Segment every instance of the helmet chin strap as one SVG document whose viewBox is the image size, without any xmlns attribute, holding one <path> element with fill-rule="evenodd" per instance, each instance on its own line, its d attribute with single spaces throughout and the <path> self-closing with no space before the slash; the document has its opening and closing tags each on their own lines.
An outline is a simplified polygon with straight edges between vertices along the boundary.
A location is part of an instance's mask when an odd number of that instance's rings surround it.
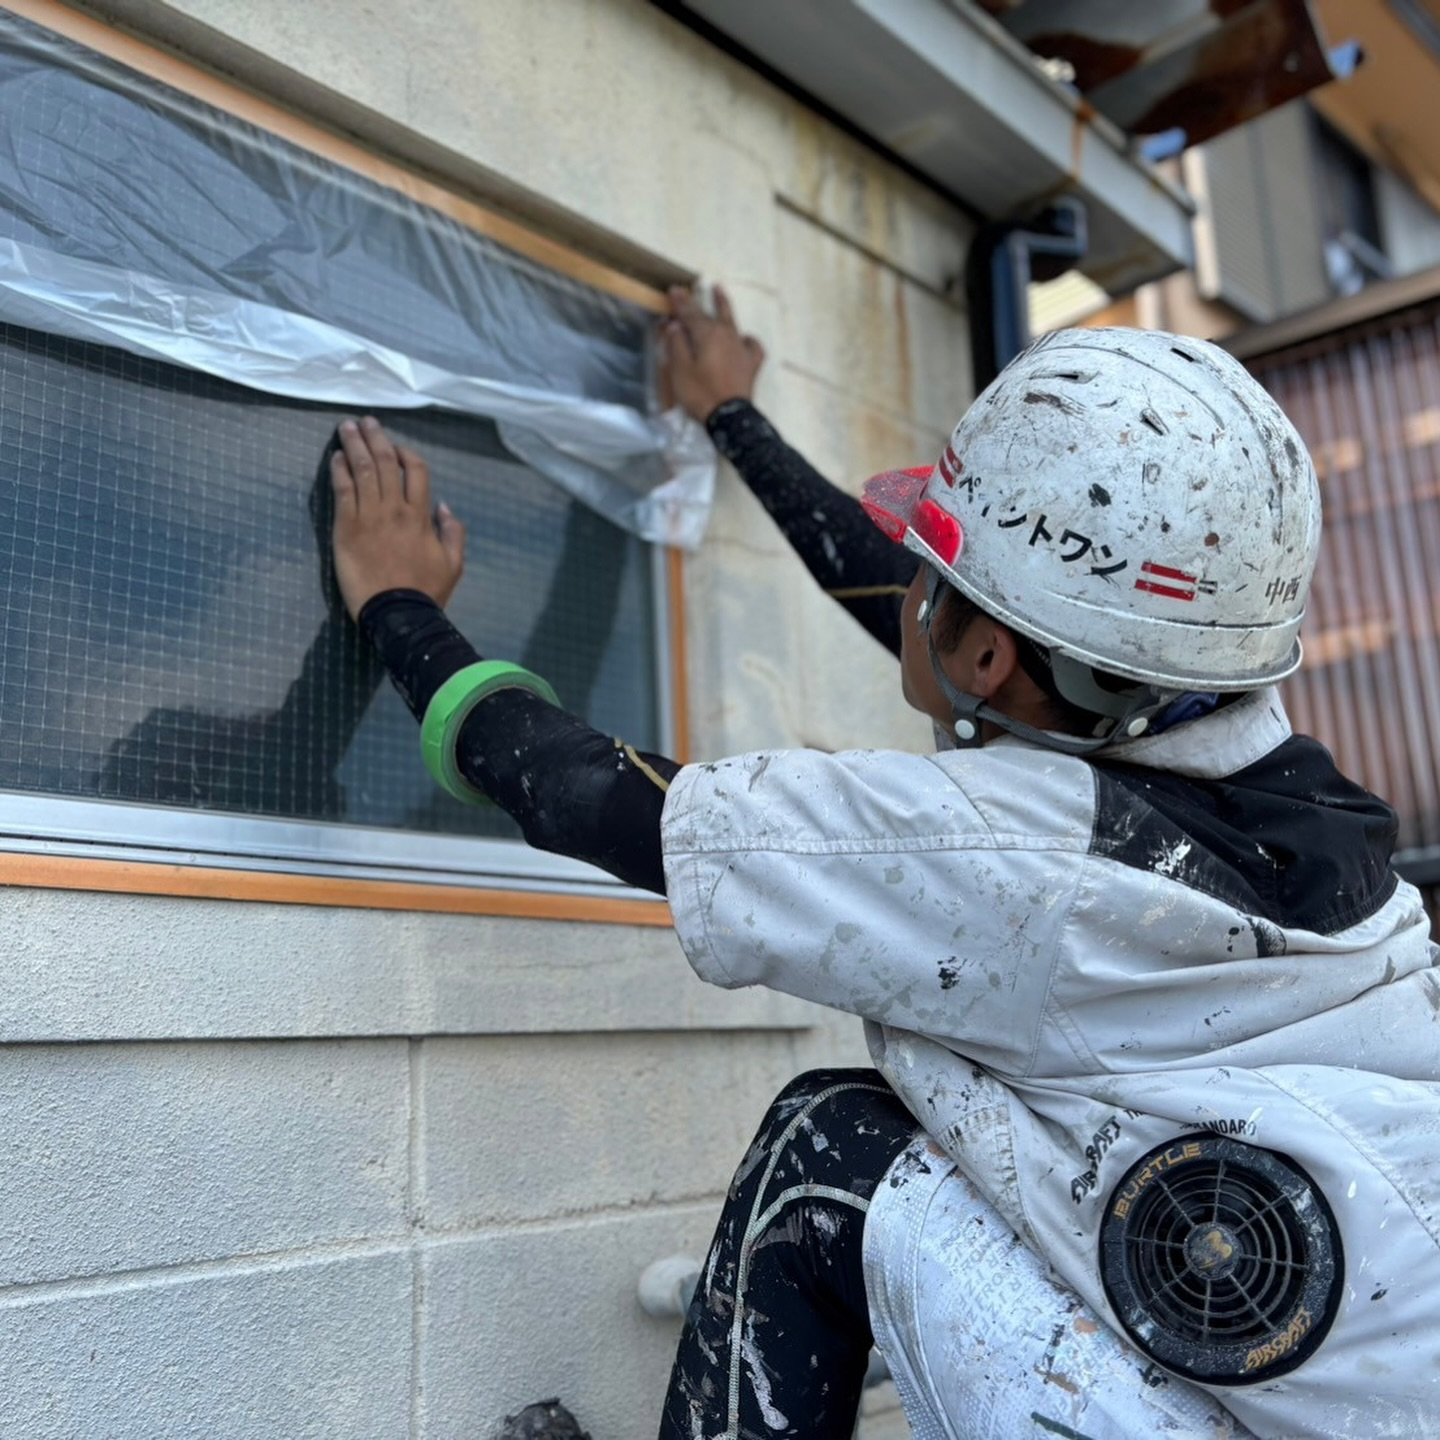
<svg viewBox="0 0 1440 1440">
<path fill-rule="evenodd" d="M 1046 731 L 1004 714 L 976 695 L 959 690 L 944 669 L 933 638 L 932 621 L 949 585 L 933 566 L 926 565 L 926 597 L 918 618 L 925 637 L 934 679 L 954 712 L 953 731 L 959 748 L 980 748 L 984 743 L 983 726 L 986 722 L 1027 742 L 1065 754 L 1086 755 L 1125 738 L 1134 738 L 1148 731 L 1151 720 L 1172 698 L 1143 685 L 1118 693 L 1108 691 L 1095 683 L 1091 669 L 1063 656 L 1051 656 L 1058 686 L 1076 703 L 1114 721 L 1101 736 L 1089 738 Z"/>
</svg>

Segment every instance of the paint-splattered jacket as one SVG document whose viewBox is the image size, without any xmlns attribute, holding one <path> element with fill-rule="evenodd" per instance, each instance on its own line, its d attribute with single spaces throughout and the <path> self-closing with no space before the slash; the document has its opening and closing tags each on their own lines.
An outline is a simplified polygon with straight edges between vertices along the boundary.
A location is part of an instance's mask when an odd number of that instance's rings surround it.
<svg viewBox="0 0 1440 1440">
<path fill-rule="evenodd" d="M 700 975 L 722 985 L 766 984 L 866 1018 L 876 1062 L 939 1144 L 1026 1242 L 1118 1330 L 1127 1326 L 1101 1279 L 1101 1238 L 1165 1190 L 1172 1162 L 1237 1141 L 1290 1157 L 1315 1181 L 1339 1230 L 1341 1257 L 1334 1324 L 1311 1359 L 1301 1353 L 1324 1321 L 1304 1304 L 1254 1346 L 1258 1365 L 1302 1361 L 1289 1373 L 1215 1393 L 1260 1436 L 1440 1436 L 1440 977 L 1417 894 L 1388 871 L 1394 813 L 1338 774 L 1321 746 L 1292 736 L 1277 697 L 1265 691 L 1081 761 L 1005 738 L 981 749 L 937 754 L 777 752 L 688 767 L 620 745 L 521 689 L 502 689 L 477 707 L 460 733 L 460 768 L 519 820 L 533 843 L 596 861 L 630 882 L 668 891 L 679 936 Z M 899 604 L 915 561 L 868 523 L 858 504 L 821 480 L 750 405 L 736 400 L 711 416 L 710 428 L 824 588 L 884 645 L 899 650 Z M 964 1302 L 1004 1304 L 1004 1295 L 972 1295 L 964 1272 L 930 1310 L 907 1273 L 951 1274 L 917 1176 L 893 1170 L 870 1205 L 865 1234 L 868 1297 L 878 1326 L 911 1365 Z M 361 617 L 417 716 L 443 680 L 477 657 L 427 596 L 397 590 L 371 600 Z M 1209 1259 L 1226 1262 L 1221 1234 Z"/>
<path fill-rule="evenodd" d="M 1336 1321 L 1314 1358 L 1283 1377 L 1215 1393 L 1261 1436 L 1355 1433 L 1356 1397 L 1371 1397 L 1364 1434 L 1440 1435 L 1440 973 L 1417 892 L 1388 869 L 1395 819 L 1387 806 L 1340 776 L 1322 746 L 1293 735 L 1275 692 L 1258 692 L 1202 718 L 1080 761 L 1004 739 L 982 749 L 935 754 L 774 752 L 684 768 L 671 785 L 662 820 L 666 878 L 678 934 L 697 973 L 720 986 L 765 985 L 864 1017 L 875 1062 L 934 1136 L 1026 1242 L 1120 1329 L 1099 1274 L 1099 1232 L 1119 1182 L 1146 1152 L 1212 1132 L 1292 1156 L 1320 1186 L 1342 1235 L 1344 1276 Z M 866 1251 L 914 1253 L 913 1213 L 876 1202 Z M 937 1317 L 889 1316 L 901 1335 Z"/>
</svg>

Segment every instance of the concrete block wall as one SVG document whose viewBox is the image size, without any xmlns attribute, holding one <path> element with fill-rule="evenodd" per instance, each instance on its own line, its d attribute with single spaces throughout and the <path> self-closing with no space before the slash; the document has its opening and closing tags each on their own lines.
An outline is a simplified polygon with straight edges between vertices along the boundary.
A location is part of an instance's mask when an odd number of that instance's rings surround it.
<svg viewBox="0 0 1440 1440">
<path fill-rule="evenodd" d="M 801 1068 L 866 1062 L 857 1022 L 772 993 L 712 991 L 695 980 L 667 930 L 35 890 L 0 891 L 0 1142 L 0 1440 L 485 1438 L 508 1409 L 560 1392 L 600 1440 L 652 1434 L 678 1326 L 644 1317 L 634 1298 L 639 1270 L 665 1253 L 702 1253 L 730 1173 L 772 1093 Z M 436 0 L 411 12 L 345 0 L 95 0 L 90 10 L 580 243 L 663 279 L 680 272 L 724 280 L 771 355 L 758 399 L 796 445 L 842 484 L 935 455 L 970 394 L 966 318 L 954 295 L 970 234 L 958 211 L 641 0 Z M 902 709 L 894 665 L 815 591 L 736 477 L 724 475 L 707 546 L 686 563 L 689 710 L 699 757 L 774 744 L 925 746 L 928 727 Z M 866 1401 L 865 1440 L 899 1440 L 904 1423 L 884 1390 Z"/>
<path fill-rule="evenodd" d="M 488 1436 L 504 1412 L 557 1390 L 573 1398 L 599 1439 L 649 1429 L 678 1328 L 642 1315 L 634 1291 L 643 1266 L 666 1253 L 702 1254 L 725 1180 L 770 1096 L 816 1048 L 811 1007 L 764 991 L 729 996 L 693 979 L 668 931 L 541 921 L 521 922 L 12 889 L 0 901 L 0 953 L 39 963 L 9 965 L 0 1036 L 0 1131 L 8 1158 L 0 1214 L 0 1436 L 38 1440 L 303 1437 L 330 1440 Z"/>
</svg>

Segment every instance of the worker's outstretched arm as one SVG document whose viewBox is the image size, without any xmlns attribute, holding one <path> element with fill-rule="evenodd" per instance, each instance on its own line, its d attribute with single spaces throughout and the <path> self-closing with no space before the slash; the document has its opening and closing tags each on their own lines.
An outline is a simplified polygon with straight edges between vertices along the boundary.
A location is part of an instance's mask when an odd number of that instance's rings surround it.
<svg viewBox="0 0 1440 1440">
<path fill-rule="evenodd" d="M 432 507 L 427 463 L 413 451 L 393 445 L 377 421 L 343 422 L 330 474 L 336 502 L 334 545 L 336 575 L 346 607 L 372 642 L 416 719 L 422 721 L 442 686 L 481 658 L 442 612 L 463 570 L 464 528 L 445 506 Z M 454 753 L 460 775 L 516 818 L 529 844 L 596 864 L 631 885 L 665 893 L 659 825 L 667 787 L 680 766 L 665 757 L 637 752 L 523 688 L 499 688 L 475 705 L 460 729 Z"/>
<path fill-rule="evenodd" d="M 734 465 L 823 589 L 847 609 L 870 634 L 898 656 L 900 602 L 916 568 L 915 556 L 886 539 L 866 516 L 859 501 L 822 477 L 800 454 L 788 445 L 749 400 L 764 354 L 758 341 L 739 332 L 726 292 L 715 287 L 715 315 L 706 314 L 685 289 L 671 291 L 672 316 L 664 331 L 668 385 L 676 401 L 706 426 L 718 450 Z"/>
</svg>

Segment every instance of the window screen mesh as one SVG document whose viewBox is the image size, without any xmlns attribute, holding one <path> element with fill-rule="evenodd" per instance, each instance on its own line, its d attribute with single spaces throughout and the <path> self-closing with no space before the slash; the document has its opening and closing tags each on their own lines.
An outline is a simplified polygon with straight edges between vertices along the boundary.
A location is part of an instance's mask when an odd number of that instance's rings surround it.
<svg viewBox="0 0 1440 1440">
<path fill-rule="evenodd" d="M 340 413 L 316 405 L 277 399 L 195 373 L 100 347 L 0 326 L 0 447 L 7 477 L 0 499 L 0 597 L 5 617 L 0 653 L 0 789 L 458 834 L 508 835 L 515 829 L 500 812 L 463 806 L 437 791 L 418 758 L 417 726 L 322 586 L 325 491 L 315 485 L 318 463 Z M 485 656 L 518 660 L 547 676 L 568 708 L 642 746 L 657 746 L 654 608 L 648 547 L 571 499 L 506 453 L 489 421 L 425 411 L 381 415 L 394 434 L 430 460 L 433 490 L 468 524 L 468 570 L 449 612 Z"/>
</svg>

